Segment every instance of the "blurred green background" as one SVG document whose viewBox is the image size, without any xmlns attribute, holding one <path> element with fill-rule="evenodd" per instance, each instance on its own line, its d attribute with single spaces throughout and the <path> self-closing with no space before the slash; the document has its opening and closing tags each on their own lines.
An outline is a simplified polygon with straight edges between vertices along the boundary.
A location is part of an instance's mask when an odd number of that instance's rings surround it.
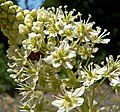
<svg viewBox="0 0 120 112">
<path fill-rule="evenodd" d="M 30 0 L 13 0 L 14 3 L 24 8 L 22 9 L 27 9 L 31 10 L 32 8 L 36 8 L 44 6 L 46 8 L 52 6 L 57 7 L 61 5 L 62 6 L 67 5 L 68 7 L 68 11 L 72 10 L 73 8 L 77 10 L 76 12 L 81 12 L 83 16 L 82 15 L 82 19 L 86 19 L 88 18 L 88 14 L 90 14 L 92 15 L 92 19 L 89 21 L 95 21 L 96 25 L 108 30 L 110 32 L 111 32 L 110 36 L 108 36 L 106 37 L 112 39 L 108 45 L 98 45 L 100 48 L 97 54 L 96 55 L 95 61 L 99 63 L 98 60 L 104 60 L 106 56 L 110 55 L 111 54 L 116 58 L 117 55 L 120 54 L 120 7 L 120 0 L 41 0 L 41 3 L 40 0 L 31 0 L 31 3 Z M 0 94 L 3 93 L 7 93 L 13 96 L 16 91 L 14 88 L 16 87 L 16 83 L 10 78 L 9 79 L 9 75 L 7 72 L 7 64 L 8 60 L 6 56 L 6 50 L 7 50 L 9 46 L 7 41 L 8 41 L 6 37 L 0 31 Z"/>
</svg>

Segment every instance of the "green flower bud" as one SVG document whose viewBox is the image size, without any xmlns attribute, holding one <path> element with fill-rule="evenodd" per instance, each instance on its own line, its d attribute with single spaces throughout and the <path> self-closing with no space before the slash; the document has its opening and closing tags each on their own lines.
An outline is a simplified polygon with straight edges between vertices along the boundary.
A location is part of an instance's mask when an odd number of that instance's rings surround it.
<svg viewBox="0 0 120 112">
<path fill-rule="evenodd" d="M 8 20 L 6 19 L 1 19 L 1 23 L 5 25 L 8 24 Z"/>
<path fill-rule="evenodd" d="M 8 5 L 7 5 L 4 3 L 2 3 L 0 7 L 4 10 L 7 11 L 8 9 Z"/>
<path fill-rule="evenodd" d="M 12 25 L 12 29 L 18 29 L 19 23 L 20 25 L 19 21 L 15 21 Z"/>
<path fill-rule="evenodd" d="M 16 7 L 14 6 L 10 6 L 8 10 L 8 13 L 15 14 L 16 12 Z"/>
<path fill-rule="evenodd" d="M 15 39 L 14 37 L 14 40 L 17 45 L 21 45 L 23 40 L 27 37 L 26 36 L 18 34 L 16 37 Z"/>
<path fill-rule="evenodd" d="M 7 2 L 3 3 L 7 5 L 10 6 L 14 5 L 12 1 L 5 1 Z"/>
<path fill-rule="evenodd" d="M 15 38 L 16 36 L 17 38 L 18 30 L 9 30 L 9 35 L 10 33 L 11 37 Z"/>
<path fill-rule="evenodd" d="M 5 2 L 7 1 L 5 0 L 0 0 L 0 3 Z"/>
<path fill-rule="evenodd" d="M 19 13 L 17 12 L 22 12 L 23 13 L 24 12 L 22 8 L 21 7 L 17 7 L 16 12 Z"/>
<path fill-rule="evenodd" d="M 24 10 L 24 15 L 27 16 L 25 15 L 30 14 L 30 11 L 28 10 Z"/>
<path fill-rule="evenodd" d="M 15 18 L 15 15 L 11 14 L 9 14 L 8 17 L 9 22 L 13 22 Z"/>
<path fill-rule="evenodd" d="M 2 11 L 0 15 L 0 18 L 7 18 L 7 13 L 4 11 Z"/>
<path fill-rule="evenodd" d="M 4 30 L 6 26 L 5 25 L 1 23 L 1 30 L 3 31 Z"/>
<path fill-rule="evenodd" d="M 34 9 L 30 12 L 30 14 L 33 18 L 37 18 L 37 11 L 38 10 Z"/>
<path fill-rule="evenodd" d="M 16 20 L 21 21 L 25 20 L 24 19 L 24 17 L 22 13 L 22 12 L 18 12 L 16 16 Z"/>
<path fill-rule="evenodd" d="M 7 29 L 12 29 L 12 24 L 10 23 L 9 22 L 6 26 Z"/>
</svg>

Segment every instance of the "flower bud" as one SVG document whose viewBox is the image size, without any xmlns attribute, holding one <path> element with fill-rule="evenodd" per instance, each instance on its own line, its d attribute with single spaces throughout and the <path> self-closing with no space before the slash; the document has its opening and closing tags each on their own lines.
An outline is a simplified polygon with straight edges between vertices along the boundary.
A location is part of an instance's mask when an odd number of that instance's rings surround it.
<svg viewBox="0 0 120 112">
<path fill-rule="evenodd" d="M 0 15 L 0 18 L 7 18 L 7 13 L 4 11 L 2 11 Z"/>
<path fill-rule="evenodd" d="M 4 30 L 6 26 L 5 25 L 1 23 L 1 30 L 3 31 Z"/>
<path fill-rule="evenodd" d="M 5 2 L 7 1 L 5 0 L 0 0 L 0 3 Z"/>
<path fill-rule="evenodd" d="M 16 12 L 19 13 L 17 12 L 22 12 L 23 14 L 23 9 L 21 7 L 17 7 Z"/>
<path fill-rule="evenodd" d="M 12 29 L 12 24 L 10 23 L 9 22 L 6 26 L 7 29 Z"/>
<path fill-rule="evenodd" d="M 48 17 L 48 13 L 43 7 L 42 9 L 38 9 L 37 14 L 37 20 L 40 21 L 46 21 L 46 20 Z"/>
<path fill-rule="evenodd" d="M 6 11 L 8 10 L 8 5 L 7 5 L 4 3 L 2 3 L 1 6 L 2 9 Z"/>
<path fill-rule="evenodd" d="M 37 11 L 38 10 L 34 9 L 30 12 L 30 15 L 34 18 L 38 17 L 37 16 Z"/>
<path fill-rule="evenodd" d="M 24 35 L 17 34 L 16 38 L 14 38 L 14 40 L 17 45 L 21 45 L 23 40 L 25 37 Z"/>
<path fill-rule="evenodd" d="M 19 34 L 24 35 L 28 34 L 29 30 L 28 27 L 22 24 L 20 24 L 19 27 Z"/>
<path fill-rule="evenodd" d="M 33 31 L 37 33 L 42 32 L 44 27 L 43 28 L 43 23 L 38 21 L 37 22 L 33 22 L 33 24 L 32 31 Z"/>
<path fill-rule="evenodd" d="M 7 2 L 3 3 L 7 5 L 10 6 L 14 5 L 12 1 L 5 1 Z"/>
<path fill-rule="evenodd" d="M 15 18 L 15 15 L 11 14 L 9 14 L 8 17 L 9 22 L 13 22 Z"/>
<path fill-rule="evenodd" d="M 18 34 L 18 30 L 10 30 L 9 33 L 11 36 L 11 37 L 15 38 L 17 35 Z"/>
<path fill-rule="evenodd" d="M 27 14 L 25 17 L 24 22 L 26 26 L 31 27 L 32 26 L 33 18 L 30 14 Z"/>
<path fill-rule="evenodd" d="M 18 29 L 19 23 L 20 25 L 19 21 L 15 21 L 12 25 L 12 29 Z"/>
<path fill-rule="evenodd" d="M 16 8 L 14 6 L 10 6 L 8 10 L 8 13 L 15 14 L 16 12 Z"/>
<path fill-rule="evenodd" d="M 25 15 L 30 14 L 30 11 L 28 10 L 24 10 L 24 15 L 27 16 Z"/>
<path fill-rule="evenodd" d="M 8 24 L 8 20 L 6 19 L 1 19 L 1 23 L 5 25 Z"/>
<path fill-rule="evenodd" d="M 21 21 L 25 20 L 24 19 L 24 17 L 22 13 L 22 12 L 18 12 L 16 16 L 16 20 Z"/>
</svg>

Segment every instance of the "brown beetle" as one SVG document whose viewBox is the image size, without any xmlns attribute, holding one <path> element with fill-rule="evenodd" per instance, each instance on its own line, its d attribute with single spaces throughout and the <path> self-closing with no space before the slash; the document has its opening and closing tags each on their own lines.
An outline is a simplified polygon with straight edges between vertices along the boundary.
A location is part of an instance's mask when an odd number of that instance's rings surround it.
<svg viewBox="0 0 120 112">
<path fill-rule="evenodd" d="M 42 57 L 43 55 L 40 51 L 36 52 L 33 52 L 33 50 L 27 58 L 29 60 L 30 59 L 32 61 L 36 60 L 39 61 L 41 55 Z"/>
</svg>

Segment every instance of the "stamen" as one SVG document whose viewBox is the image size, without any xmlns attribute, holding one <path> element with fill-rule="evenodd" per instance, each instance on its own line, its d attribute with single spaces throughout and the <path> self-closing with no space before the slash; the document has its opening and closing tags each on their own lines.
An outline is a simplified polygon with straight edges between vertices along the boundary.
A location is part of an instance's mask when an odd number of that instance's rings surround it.
<svg viewBox="0 0 120 112">
<path fill-rule="evenodd" d="M 89 16 L 86 22 L 87 25 L 89 21 L 92 16 L 90 14 L 87 16 Z"/>
</svg>

